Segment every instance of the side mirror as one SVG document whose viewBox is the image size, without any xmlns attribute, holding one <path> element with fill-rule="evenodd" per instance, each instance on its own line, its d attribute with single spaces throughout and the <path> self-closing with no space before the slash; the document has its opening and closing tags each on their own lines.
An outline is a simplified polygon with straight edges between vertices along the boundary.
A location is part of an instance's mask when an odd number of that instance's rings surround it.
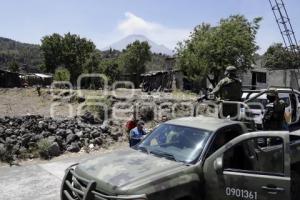
<svg viewBox="0 0 300 200">
<path fill-rule="evenodd" d="M 214 162 L 214 168 L 217 174 L 222 174 L 223 170 L 223 158 L 222 157 L 218 157 Z"/>
</svg>

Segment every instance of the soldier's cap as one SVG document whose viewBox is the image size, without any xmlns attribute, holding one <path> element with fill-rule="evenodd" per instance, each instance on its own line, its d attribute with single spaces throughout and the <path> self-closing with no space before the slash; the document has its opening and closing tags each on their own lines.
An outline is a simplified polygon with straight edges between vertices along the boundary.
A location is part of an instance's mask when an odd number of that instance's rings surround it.
<svg viewBox="0 0 300 200">
<path fill-rule="evenodd" d="M 237 71 L 237 68 L 233 66 L 228 66 L 226 69 L 227 72 L 233 72 Z"/>
<path fill-rule="evenodd" d="M 267 92 L 267 96 L 273 96 L 274 97 L 278 95 L 278 94 L 277 90 L 270 90 Z"/>
</svg>

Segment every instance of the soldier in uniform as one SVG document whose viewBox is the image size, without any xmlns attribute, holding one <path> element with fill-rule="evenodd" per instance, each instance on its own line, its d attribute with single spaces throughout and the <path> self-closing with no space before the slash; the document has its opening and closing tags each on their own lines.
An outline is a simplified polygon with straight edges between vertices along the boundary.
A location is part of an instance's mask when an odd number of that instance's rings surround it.
<svg viewBox="0 0 300 200">
<path fill-rule="evenodd" d="M 236 74 L 237 70 L 236 67 L 232 66 L 228 66 L 226 69 L 225 74 L 225 78 L 222 79 L 213 90 L 211 93 L 218 97 L 222 100 L 227 101 L 241 101 L 242 91 L 242 85 Z M 223 118 L 229 116 L 232 118 L 236 118 L 238 116 L 239 104 L 233 103 L 223 103 L 222 107 L 222 111 L 223 112 L 219 113 L 219 117 Z"/>
<path fill-rule="evenodd" d="M 266 107 L 266 110 L 264 114 L 263 120 L 263 124 L 264 130 L 285 130 L 287 126 L 287 122 L 286 124 L 284 113 L 285 115 L 285 103 L 284 101 L 279 99 L 278 94 L 276 90 L 272 90 L 267 94 L 267 98 L 269 101 L 269 102 Z"/>
<path fill-rule="evenodd" d="M 41 97 L 41 86 L 39 85 L 37 85 L 36 89 L 39 97 L 40 95 Z"/>
</svg>

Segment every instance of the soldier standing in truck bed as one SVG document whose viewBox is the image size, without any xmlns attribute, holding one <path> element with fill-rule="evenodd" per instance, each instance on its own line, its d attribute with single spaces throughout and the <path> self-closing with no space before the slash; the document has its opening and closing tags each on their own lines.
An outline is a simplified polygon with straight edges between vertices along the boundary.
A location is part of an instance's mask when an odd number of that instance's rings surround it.
<svg viewBox="0 0 300 200">
<path fill-rule="evenodd" d="M 241 101 L 242 91 L 242 85 L 236 74 L 237 70 L 236 67 L 232 66 L 228 66 L 226 69 L 225 74 L 226 77 L 221 80 L 213 90 L 214 91 L 210 92 L 216 96 L 220 97 L 221 100 L 228 101 Z M 239 104 L 233 103 L 223 103 L 222 108 L 222 112 L 218 113 L 221 118 L 225 118 L 229 115 L 231 118 L 235 118 L 238 116 Z"/>
<path fill-rule="evenodd" d="M 287 124 L 285 118 L 285 102 L 278 97 L 278 93 L 276 90 L 272 90 L 267 93 L 267 98 L 269 102 L 266 107 L 266 109 L 263 118 L 263 126 L 264 130 L 286 130 L 287 128 Z"/>
</svg>

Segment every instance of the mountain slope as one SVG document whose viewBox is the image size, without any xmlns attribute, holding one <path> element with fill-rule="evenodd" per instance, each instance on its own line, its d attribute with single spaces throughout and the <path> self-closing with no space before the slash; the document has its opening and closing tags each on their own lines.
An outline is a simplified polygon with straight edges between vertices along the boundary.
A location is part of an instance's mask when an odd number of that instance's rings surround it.
<svg viewBox="0 0 300 200">
<path fill-rule="evenodd" d="M 39 71 L 39 66 L 41 66 L 42 62 L 42 56 L 41 52 L 40 47 L 39 45 L 28 44 L 19 42 L 6 38 L 0 37 L 0 69 L 8 69 L 12 62 L 14 62 L 18 64 L 21 69 L 21 71 L 31 72 L 36 71 L 34 72 Z"/>
<path fill-rule="evenodd" d="M 21 72 L 27 72 L 31 73 L 36 72 L 41 72 L 40 66 L 43 65 L 43 59 L 41 50 L 39 45 L 30 44 L 19 42 L 6 38 L 0 37 L 0 69 L 9 70 L 9 66 L 15 61 L 18 65 Z M 163 69 L 166 64 L 165 60 L 167 56 L 154 53 L 152 56 L 152 60 L 146 64 L 147 71 L 152 70 L 159 70 Z M 115 59 L 123 53 L 120 51 L 111 51 L 105 50 L 107 51 L 99 51 L 103 59 Z M 171 52 L 168 48 L 165 52 Z M 124 44 L 125 48 L 128 44 Z M 132 40 L 133 42 L 137 40 Z"/>
<path fill-rule="evenodd" d="M 112 44 L 107 48 L 104 49 L 108 49 L 110 48 L 115 49 L 121 51 L 124 49 L 130 44 L 137 40 L 141 42 L 147 41 L 151 47 L 151 51 L 154 53 L 160 53 L 168 55 L 173 55 L 174 53 L 164 45 L 159 45 L 146 37 L 142 35 L 130 35 L 126 37 L 117 42 Z"/>
</svg>

